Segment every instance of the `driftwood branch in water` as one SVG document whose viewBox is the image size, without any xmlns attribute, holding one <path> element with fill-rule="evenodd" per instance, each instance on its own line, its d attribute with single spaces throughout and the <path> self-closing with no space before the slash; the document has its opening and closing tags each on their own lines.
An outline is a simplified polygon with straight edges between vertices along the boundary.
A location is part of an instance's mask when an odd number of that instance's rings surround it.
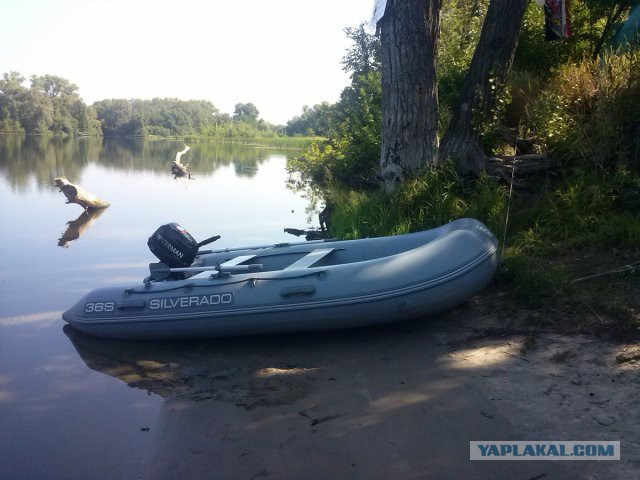
<svg viewBox="0 0 640 480">
<path fill-rule="evenodd" d="M 181 163 L 181 157 L 190 150 L 190 147 L 185 144 L 185 146 L 184 150 L 180 151 L 176 154 L 175 162 L 179 164 Z"/>
<path fill-rule="evenodd" d="M 64 177 L 59 177 L 54 180 L 55 184 L 66 197 L 67 199 L 67 203 L 75 203 L 81 206 L 86 210 L 100 209 L 108 207 L 111 204 L 86 191 L 77 185 L 70 182 Z"/>
<path fill-rule="evenodd" d="M 175 160 L 172 162 L 171 169 L 172 173 L 177 177 L 189 176 L 187 178 L 191 178 L 190 174 L 188 170 L 189 164 L 183 164 L 181 161 L 181 157 L 191 149 L 186 144 L 184 150 L 180 151 L 176 154 Z"/>
</svg>

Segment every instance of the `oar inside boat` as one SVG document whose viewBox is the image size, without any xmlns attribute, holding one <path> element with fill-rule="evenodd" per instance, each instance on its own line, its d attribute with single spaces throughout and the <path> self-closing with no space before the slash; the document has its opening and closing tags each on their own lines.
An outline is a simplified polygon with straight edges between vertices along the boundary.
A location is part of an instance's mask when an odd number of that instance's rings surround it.
<svg viewBox="0 0 640 480">
<path fill-rule="evenodd" d="M 150 276 L 150 280 L 154 281 L 158 281 L 166 279 L 173 273 L 187 273 L 194 272 L 215 271 L 219 273 L 245 273 L 253 271 L 260 271 L 264 268 L 262 264 L 257 264 L 239 265 L 228 262 L 219 265 L 211 266 L 189 267 L 182 267 L 172 268 L 163 262 L 149 263 Z M 249 259 L 247 258 L 241 261 L 246 261 Z"/>
</svg>

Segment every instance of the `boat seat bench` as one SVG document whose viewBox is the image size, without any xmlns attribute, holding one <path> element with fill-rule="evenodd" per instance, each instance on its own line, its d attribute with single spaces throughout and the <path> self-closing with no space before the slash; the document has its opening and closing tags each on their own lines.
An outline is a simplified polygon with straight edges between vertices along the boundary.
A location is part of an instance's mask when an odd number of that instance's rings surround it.
<svg viewBox="0 0 640 480">
<path fill-rule="evenodd" d="M 283 269 L 284 270 L 292 270 L 309 268 L 326 256 L 336 250 L 340 250 L 342 249 L 330 248 L 325 248 L 323 249 L 317 249 L 313 250 L 293 263 Z M 219 265 L 219 271 L 224 272 L 228 267 L 231 271 L 232 268 L 249 261 L 256 257 L 258 255 L 242 255 L 230 259 L 224 262 Z M 202 272 L 190 278 L 195 278 L 209 276 L 211 272 Z"/>
<path fill-rule="evenodd" d="M 323 249 L 316 249 L 310 252 L 306 255 L 290 265 L 283 270 L 303 269 L 310 267 L 337 249 L 333 248 L 325 248 Z"/>
<path fill-rule="evenodd" d="M 220 272 L 225 272 L 225 270 L 239 265 L 244 262 L 248 261 L 256 257 L 256 255 L 242 255 L 230 259 L 222 263 L 218 267 Z M 211 271 L 204 271 L 194 275 L 189 278 L 193 279 L 202 278 L 206 278 L 211 276 Z"/>
</svg>

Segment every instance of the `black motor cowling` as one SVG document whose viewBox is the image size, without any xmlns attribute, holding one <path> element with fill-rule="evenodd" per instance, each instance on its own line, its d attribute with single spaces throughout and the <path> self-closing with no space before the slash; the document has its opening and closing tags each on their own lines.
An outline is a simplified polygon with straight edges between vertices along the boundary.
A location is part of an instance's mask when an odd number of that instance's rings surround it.
<svg viewBox="0 0 640 480">
<path fill-rule="evenodd" d="M 160 261 L 173 268 L 189 267 L 193 262 L 199 249 L 199 245 L 189 233 L 177 223 L 173 222 L 159 227 L 149 238 L 147 243 L 149 248 L 152 252 Z"/>
<path fill-rule="evenodd" d="M 199 248 L 220 239 L 220 235 L 216 235 L 198 243 L 185 229 L 175 222 L 171 222 L 158 228 L 149 238 L 147 243 L 149 248 L 159 260 L 171 268 L 185 268 L 190 266 L 193 262 L 198 253 Z"/>
</svg>

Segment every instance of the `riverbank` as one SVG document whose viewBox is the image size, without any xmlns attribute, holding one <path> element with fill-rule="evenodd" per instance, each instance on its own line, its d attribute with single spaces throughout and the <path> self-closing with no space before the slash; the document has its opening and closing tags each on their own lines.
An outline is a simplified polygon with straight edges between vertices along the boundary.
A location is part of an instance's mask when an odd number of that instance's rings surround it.
<svg viewBox="0 0 640 480">
<path fill-rule="evenodd" d="M 531 328 L 522 311 L 509 316 L 494 314 L 493 305 L 502 292 L 493 289 L 452 311 L 436 317 L 364 329 L 307 334 L 164 343 L 117 342 L 95 339 L 64 329 L 89 367 L 165 399 L 160 416 L 154 424 L 139 425 L 143 435 L 153 435 L 153 447 L 146 461 L 145 478 L 345 478 L 470 478 L 635 479 L 640 468 L 640 419 L 632 415 L 640 390 L 640 364 L 633 345 L 584 334 L 564 334 L 550 328 Z M 623 455 L 619 462 L 470 462 L 468 445 L 471 440 L 620 440 Z M 561 312 L 548 320 L 561 324 Z"/>
<path fill-rule="evenodd" d="M 188 135 L 183 137 L 159 137 L 151 136 L 147 138 L 150 140 L 160 139 L 171 140 L 179 140 L 187 143 L 192 142 L 210 142 L 236 144 L 254 146 L 264 148 L 274 148 L 282 150 L 305 150 L 316 139 L 313 137 L 291 137 L 287 136 L 245 137 L 228 137 L 206 136 L 198 136 Z"/>
<path fill-rule="evenodd" d="M 622 338 L 639 338 L 640 284 L 640 178 L 623 169 L 601 174 L 579 172 L 557 178 L 551 170 L 547 177 L 530 178 L 510 192 L 507 185 L 487 176 L 470 182 L 460 180 L 453 169 L 430 170 L 408 182 L 390 195 L 377 191 L 360 191 L 331 187 L 326 195 L 331 205 L 330 234 L 341 239 L 400 234 L 435 227 L 461 217 L 472 217 L 483 221 L 500 241 L 501 262 L 494 285 L 502 291 L 494 306 L 496 313 L 509 315 L 518 310 L 543 311 L 550 314 L 563 313 L 552 325 L 561 330 L 579 332 L 609 330 Z M 531 326 L 549 325 L 531 316 Z"/>
<path fill-rule="evenodd" d="M 0 132 L 0 135 L 13 136 L 29 136 L 45 138 L 97 138 L 120 139 L 125 141 L 132 140 L 145 140 L 149 141 L 166 140 L 172 140 L 184 142 L 209 142 L 233 144 L 256 146 L 263 148 L 275 148 L 283 150 L 299 150 L 306 149 L 318 137 L 292 136 L 280 136 L 276 135 L 270 136 L 243 137 L 237 136 L 202 136 L 196 135 L 174 136 L 159 136 L 155 135 L 141 136 L 111 137 L 106 137 L 99 135 L 70 135 L 50 133 L 40 134 L 31 134 L 16 132 Z"/>
</svg>

